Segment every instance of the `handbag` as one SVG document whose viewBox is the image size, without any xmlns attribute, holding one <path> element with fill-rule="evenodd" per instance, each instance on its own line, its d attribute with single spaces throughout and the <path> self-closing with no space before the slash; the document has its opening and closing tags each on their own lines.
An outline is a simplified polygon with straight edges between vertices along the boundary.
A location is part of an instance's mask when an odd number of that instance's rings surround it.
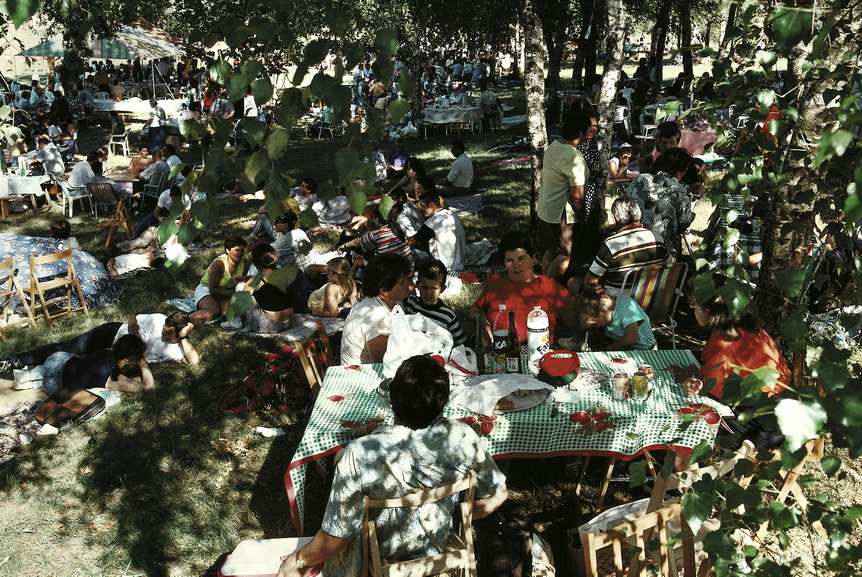
<svg viewBox="0 0 862 577">
<path fill-rule="evenodd" d="M 60 428 L 64 426 L 77 424 L 92 418 L 104 411 L 106 407 L 105 399 L 86 390 L 80 389 L 69 391 L 61 389 L 42 403 L 37 410 L 36 415 L 37 422 L 42 425 L 47 424 Z"/>
</svg>

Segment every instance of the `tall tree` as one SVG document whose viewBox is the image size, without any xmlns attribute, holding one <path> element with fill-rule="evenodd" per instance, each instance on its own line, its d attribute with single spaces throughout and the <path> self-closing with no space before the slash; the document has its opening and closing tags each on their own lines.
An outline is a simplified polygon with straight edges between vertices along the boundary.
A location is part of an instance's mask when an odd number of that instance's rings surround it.
<svg viewBox="0 0 862 577">
<path fill-rule="evenodd" d="M 626 36 L 626 12 L 623 0 L 607 0 L 607 22 L 605 28 L 608 32 L 604 44 L 608 54 L 604 68 L 598 102 L 599 126 L 606 127 L 598 133 L 602 150 L 605 154 L 609 152 L 613 136 L 613 121 L 616 108 L 616 100 L 617 88 L 624 57 L 624 40 Z M 608 166 L 605 161 L 602 166 Z"/>
<path fill-rule="evenodd" d="M 546 57 L 542 26 L 534 0 L 523 0 L 523 15 L 522 13 L 525 53 L 525 83 L 531 162 L 531 221 L 534 217 L 536 196 L 541 186 L 542 174 L 542 160 L 547 143 L 546 119 L 544 106 L 545 94 L 545 67 Z"/>
<path fill-rule="evenodd" d="M 672 0 L 661 0 L 656 17 L 656 22 L 652 38 L 652 47 L 651 54 L 654 60 L 655 72 L 655 81 L 660 84 L 663 79 L 663 65 L 667 33 L 670 22 L 670 16 L 672 5 Z"/>
<path fill-rule="evenodd" d="M 692 21 L 691 0 L 681 0 L 678 6 L 680 23 L 680 38 L 683 67 L 683 72 L 690 81 L 692 80 L 694 75 L 693 68 L 693 59 L 691 46 L 692 40 Z"/>
</svg>

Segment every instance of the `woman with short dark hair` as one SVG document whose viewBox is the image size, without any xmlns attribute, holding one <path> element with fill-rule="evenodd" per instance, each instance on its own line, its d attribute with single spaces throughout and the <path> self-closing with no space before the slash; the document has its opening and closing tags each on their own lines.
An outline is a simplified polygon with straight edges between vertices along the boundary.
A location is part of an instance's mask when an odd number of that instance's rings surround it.
<svg viewBox="0 0 862 577">
<path fill-rule="evenodd" d="M 224 253 L 218 257 L 211 263 L 202 277 L 194 295 L 197 309 L 191 316 L 191 320 L 195 323 L 207 322 L 226 313 L 236 286 L 239 282 L 245 279 L 248 263 L 244 257 L 246 241 L 240 237 L 233 236 L 225 238 L 224 247 Z"/>
<path fill-rule="evenodd" d="M 354 306 L 346 319 L 342 338 L 341 365 L 381 362 L 385 353 L 391 326 L 391 319 L 394 307 L 410 295 L 414 290 L 410 261 L 404 257 L 392 254 L 380 254 L 370 260 L 366 267 L 363 286 L 365 297 Z"/>
</svg>

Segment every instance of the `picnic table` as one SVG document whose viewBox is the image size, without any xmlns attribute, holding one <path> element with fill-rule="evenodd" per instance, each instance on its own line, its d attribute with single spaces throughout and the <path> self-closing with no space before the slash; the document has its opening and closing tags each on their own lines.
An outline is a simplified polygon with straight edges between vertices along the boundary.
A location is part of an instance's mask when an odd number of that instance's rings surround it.
<svg viewBox="0 0 862 577">
<path fill-rule="evenodd" d="M 670 450 L 686 453 L 702 442 L 714 444 L 718 426 L 708 424 L 703 418 L 685 419 L 677 412 L 680 408 L 699 403 L 713 407 L 720 415 L 732 415 L 728 408 L 709 398 L 700 396 L 686 397 L 681 387 L 666 369 L 671 366 L 698 365 L 694 355 L 688 350 L 667 350 L 600 353 L 579 353 L 582 371 L 588 369 L 609 376 L 616 372 L 612 358 L 630 359 L 634 364 L 648 363 L 655 369 L 654 389 L 645 402 L 612 399 L 608 384 L 592 390 L 578 393 L 572 402 L 553 403 L 546 402 L 527 410 L 497 414 L 491 434 L 481 437 L 488 452 L 496 459 L 590 456 L 608 457 L 628 461 L 654 450 Z M 383 370 L 382 364 L 329 367 L 302 438 L 284 476 L 292 521 L 302 535 L 307 465 L 337 453 L 357 436 L 357 429 L 343 427 L 342 421 L 362 422 L 382 418 L 381 427 L 393 425 L 393 414 L 388 400 L 376 392 Z M 568 417 L 578 411 L 593 411 L 598 408 L 609 413 L 607 430 L 589 432 Z M 444 418 L 457 419 L 473 414 L 467 409 L 451 403 L 444 408 Z"/>
<path fill-rule="evenodd" d="M 0 175 L 0 217 L 7 218 L 9 214 L 9 204 L 11 199 L 28 197 L 35 211 L 36 208 L 36 196 L 42 196 L 47 198 L 47 194 L 41 187 L 42 183 L 49 181 L 49 177 L 44 175 L 40 176 L 23 176 L 12 174 Z"/>
<path fill-rule="evenodd" d="M 460 107 L 440 108 L 428 107 L 424 109 L 424 122 L 427 124 L 468 124 L 472 125 L 481 121 L 482 117 L 482 111 L 480 107 Z"/>
</svg>

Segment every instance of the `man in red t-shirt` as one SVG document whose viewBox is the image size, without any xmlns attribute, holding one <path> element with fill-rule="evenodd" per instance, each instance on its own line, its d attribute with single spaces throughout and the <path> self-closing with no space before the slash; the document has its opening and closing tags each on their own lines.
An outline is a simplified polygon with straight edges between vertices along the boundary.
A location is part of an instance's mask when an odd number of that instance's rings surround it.
<svg viewBox="0 0 862 577">
<path fill-rule="evenodd" d="M 513 232 L 505 235 L 500 244 L 500 250 L 504 255 L 505 274 L 496 276 L 487 281 L 480 296 L 474 305 L 483 315 L 486 322 L 485 333 L 490 342 L 493 323 L 497 316 L 500 304 L 506 304 L 506 311 L 514 311 L 519 342 L 527 342 L 526 316 L 534 306 L 540 306 L 548 315 L 552 342 L 553 341 L 559 314 L 566 325 L 567 319 L 572 310 L 570 295 L 566 289 L 552 279 L 534 273 L 534 261 L 531 242 L 529 236 L 518 232 Z"/>
</svg>

